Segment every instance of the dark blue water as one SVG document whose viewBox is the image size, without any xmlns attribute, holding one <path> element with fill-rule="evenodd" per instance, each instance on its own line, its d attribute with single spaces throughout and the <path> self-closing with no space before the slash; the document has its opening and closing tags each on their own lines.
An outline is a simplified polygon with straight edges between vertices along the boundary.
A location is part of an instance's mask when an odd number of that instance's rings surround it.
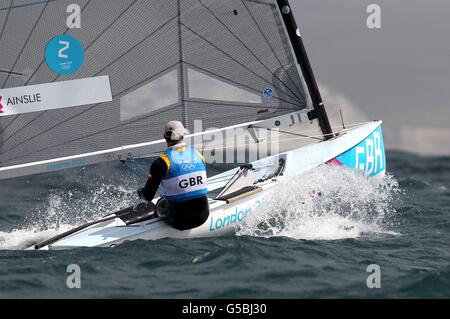
<svg viewBox="0 0 450 319">
<path fill-rule="evenodd" d="M 423 298 L 450 297 L 450 158 L 425 158 L 403 153 L 389 152 L 388 158 L 390 177 L 376 183 L 339 168 L 322 168 L 302 179 L 280 187 L 259 216 L 244 225 L 236 237 L 189 240 L 167 239 L 153 242 L 137 241 L 109 249 L 87 249 L 59 252 L 24 252 L 25 247 L 71 227 L 93 219 L 119 207 L 125 207 L 136 200 L 133 190 L 140 184 L 119 166 L 103 165 L 88 169 L 0 182 L 0 297 L 7 298 L 63 297 L 68 298 L 107 298 L 120 297 L 155 298 L 395 298 Z M 378 264 L 381 270 L 381 289 L 369 289 L 366 283 L 367 265 Z M 81 267 L 81 289 L 68 289 L 66 267 L 75 263 Z M 321 190 L 322 197 L 311 196 L 311 190 Z"/>
</svg>

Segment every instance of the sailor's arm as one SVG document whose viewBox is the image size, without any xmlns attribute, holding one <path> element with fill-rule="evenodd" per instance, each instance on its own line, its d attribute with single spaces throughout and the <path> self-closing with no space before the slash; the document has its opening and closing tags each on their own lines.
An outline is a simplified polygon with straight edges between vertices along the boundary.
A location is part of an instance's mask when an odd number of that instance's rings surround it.
<svg viewBox="0 0 450 319">
<path fill-rule="evenodd" d="M 139 190 L 139 196 L 149 202 L 153 200 L 163 178 L 167 173 L 168 168 L 164 160 L 160 158 L 155 160 L 150 169 L 148 176 L 149 178 L 144 188 Z"/>
</svg>

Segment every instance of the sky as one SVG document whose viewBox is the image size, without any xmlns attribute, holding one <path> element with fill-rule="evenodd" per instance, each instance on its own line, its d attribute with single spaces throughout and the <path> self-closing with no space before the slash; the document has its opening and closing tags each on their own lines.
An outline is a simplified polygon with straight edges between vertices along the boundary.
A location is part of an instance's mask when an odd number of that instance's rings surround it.
<svg viewBox="0 0 450 319">
<path fill-rule="evenodd" d="M 295 14 L 317 79 L 324 93 L 323 97 L 329 108 L 342 107 L 345 118 L 353 120 L 383 120 L 386 148 L 410 151 L 425 155 L 450 155 L 450 43 L 449 39 L 450 23 L 450 0 L 290 0 Z M 381 29 L 369 29 L 366 22 L 370 14 L 365 11 L 370 4 L 378 4 L 381 9 Z"/>
</svg>

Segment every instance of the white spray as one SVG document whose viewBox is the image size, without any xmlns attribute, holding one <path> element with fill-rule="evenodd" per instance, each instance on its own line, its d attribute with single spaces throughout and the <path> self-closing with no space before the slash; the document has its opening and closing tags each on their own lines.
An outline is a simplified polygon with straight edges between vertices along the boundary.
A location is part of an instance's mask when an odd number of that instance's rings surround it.
<svg viewBox="0 0 450 319">
<path fill-rule="evenodd" d="M 347 168 L 334 166 L 323 166 L 297 177 L 268 193 L 264 199 L 264 204 L 252 216 L 247 219 L 238 232 L 238 235 L 267 237 L 282 236 L 298 239 L 311 240 L 333 240 L 362 237 L 377 234 L 396 234 L 392 229 L 394 220 L 395 210 L 393 203 L 398 199 L 401 192 L 395 179 L 391 175 L 383 178 L 368 178 Z"/>
<path fill-rule="evenodd" d="M 37 207 L 36 211 L 32 212 L 27 217 L 23 226 L 11 231 L 3 232 L 0 231 L 0 250 L 22 250 L 40 241 L 45 240 L 83 224 L 100 218 L 122 208 L 134 205 L 137 201 L 136 190 L 138 186 L 131 178 L 124 178 L 121 186 L 111 185 L 111 181 L 107 181 L 103 178 L 94 176 L 90 175 L 78 177 L 75 181 L 69 177 L 61 183 L 65 187 L 50 190 L 47 200 Z"/>
</svg>

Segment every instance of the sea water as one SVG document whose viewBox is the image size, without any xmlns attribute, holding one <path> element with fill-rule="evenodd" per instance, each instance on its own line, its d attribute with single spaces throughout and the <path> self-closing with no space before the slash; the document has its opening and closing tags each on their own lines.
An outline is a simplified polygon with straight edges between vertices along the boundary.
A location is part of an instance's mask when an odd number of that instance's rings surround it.
<svg viewBox="0 0 450 319">
<path fill-rule="evenodd" d="M 94 248 L 55 252 L 22 251 L 28 246 L 69 229 L 105 215 L 114 210 L 132 205 L 137 201 L 135 190 L 141 185 L 131 174 L 118 165 L 110 164 L 12 180 L 2 181 L 0 187 L 0 297 L 110 298 L 114 297 L 159 298 L 345 298 L 450 297 L 450 158 L 426 158 L 404 153 L 388 152 L 388 175 L 382 180 L 368 179 L 345 168 L 323 167 L 283 184 L 265 196 L 263 205 L 241 223 L 236 236 L 218 238 L 187 240 L 166 239 L 155 241 L 134 241 L 109 249 Z M 68 265 L 79 265 L 81 272 L 81 289 L 68 289 Z M 367 284 L 372 264 L 380 268 L 380 288 L 370 289 Z"/>
</svg>

